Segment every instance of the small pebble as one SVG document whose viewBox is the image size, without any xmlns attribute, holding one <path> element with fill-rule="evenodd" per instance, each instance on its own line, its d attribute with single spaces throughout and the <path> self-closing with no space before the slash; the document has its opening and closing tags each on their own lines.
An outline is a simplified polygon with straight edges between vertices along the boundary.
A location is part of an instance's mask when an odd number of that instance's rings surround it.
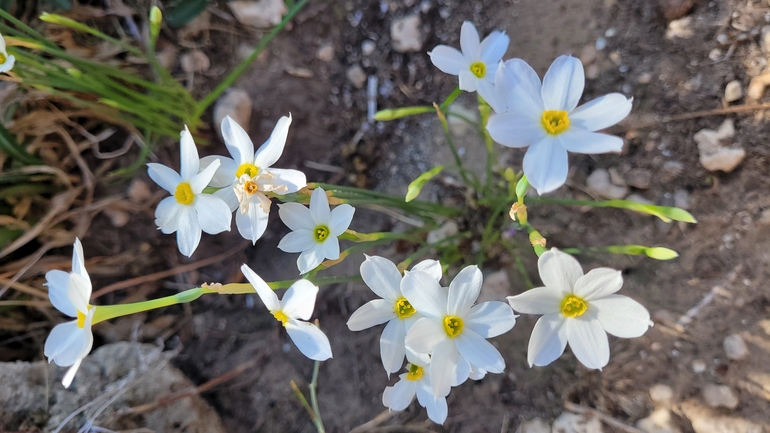
<svg viewBox="0 0 770 433">
<path fill-rule="evenodd" d="M 622 199 L 628 191 L 628 187 L 615 185 L 610 180 L 610 174 L 607 170 L 601 169 L 596 169 L 587 178 L 586 182 L 588 190 L 599 196 L 610 199 Z"/>
<path fill-rule="evenodd" d="M 650 171 L 642 169 L 632 169 L 627 173 L 626 178 L 626 183 L 630 186 L 640 189 L 649 189 L 652 179 L 652 174 Z"/>
<path fill-rule="evenodd" d="M 767 53 L 770 52 L 770 25 L 766 25 L 761 28 L 760 35 L 759 43 L 761 50 Z"/>
<path fill-rule="evenodd" d="M 748 349 L 744 341 L 740 335 L 736 334 L 732 334 L 723 340 L 723 347 L 727 358 L 734 361 L 738 361 L 744 359 L 749 354 Z"/>
<path fill-rule="evenodd" d="M 597 50 L 602 50 L 607 47 L 606 46 L 607 44 L 605 39 L 600 37 L 596 41 L 595 46 Z"/>
<path fill-rule="evenodd" d="M 364 85 L 367 79 L 366 73 L 364 71 L 359 65 L 354 65 L 347 70 L 346 75 L 348 79 L 356 88 L 361 89 Z"/>
<path fill-rule="evenodd" d="M 693 373 L 700 374 L 706 371 L 707 367 L 707 365 L 705 361 L 701 360 L 694 360 L 691 365 Z"/>
<path fill-rule="evenodd" d="M 724 94 L 724 98 L 726 102 L 735 102 L 743 97 L 743 92 L 741 83 L 737 80 L 733 80 L 726 85 Z"/>
<path fill-rule="evenodd" d="M 649 393 L 652 401 L 658 404 L 665 405 L 672 403 L 674 393 L 672 388 L 666 385 L 662 384 L 656 384 L 649 389 Z"/>
<path fill-rule="evenodd" d="M 363 56 L 368 56 L 372 54 L 375 50 L 376 49 L 376 45 L 374 41 L 368 39 L 363 42 L 361 47 Z"/>
<path fill-rule="evenodd" d="M 650 83 L 652 79 L 652 75 L 649 73 L 641 73 L 638 79 L 638 83 L 643 84 L 648 84 Z"/>
<path fill-rule="evenodd" d="M 721 385 L 707 384 L 702 390 L 703 397 L 707 405 L 714 408 L 723 407 L 730 409 L 735 409 L 738 405 L 739 401 L 729 386 Z"/>
<path fill-rule="evenodd" d="M 335 47 L 331 44 L 325 44 L 320 46 L 316 52 L 315 57 L 320 60 L 324 62 L 329 62 L 333 60 L 335 55 Z"/>
<path fill-rule="evenodd" d="M 714 48 L 709 52 L 708 56 L 710 60 L 715 61 L 719 59 L 722 55 L 722 51 L 718 48 Z"/>
<path fill-rule="evenodd" d="M 690 196 L 688 190 L 680 189 L 674 192 L 674 205 L 677 207 L 685 210 L 690 208 Z"/>
<path fill-rule="evenodd" d="M 580 61 L 582 62 L 584 66 L 588 65 L 592 63 L 597 59 L 598 54 L 597 47 L 590 45 L 585 45 L 581 51 L 579 57 Z"/>
<path fill-rule="evenodd" d="M 419 15 L 411 15 L 399 18 L 393 21 L 390 28 L 390 32 L 393 49 L 398 52 L 416 52 L 421 50 L 423 44 L 422 37 L 420 30 L 421 21 Z"/>
</svg>

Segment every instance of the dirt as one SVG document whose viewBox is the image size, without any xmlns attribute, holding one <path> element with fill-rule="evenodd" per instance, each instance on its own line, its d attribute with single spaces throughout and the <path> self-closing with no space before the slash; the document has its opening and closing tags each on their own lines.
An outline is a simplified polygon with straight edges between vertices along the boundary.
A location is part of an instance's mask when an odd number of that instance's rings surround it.
<svg viewBox="0 0 770 433">
<path fill-rule="evenodd" d="M 564 411 L 565 401 L 596 409 L 630 427 L 659 407 L 670 409 L 675 427 L 690 433 L 704 417 L 733 417 L 770 431 L 770 288 L 770 226 L 766 220 L 770 203 L 770 153 L 763 111 L 663 123 L 662 116 L 720 108 L 725 84 L 738 78 L 746 89 L 750 78 L 761 72 L 767 59 L 750 30 L 766 25 L 767 6 L 756 1 L 723 0 L 697 3 L 691 13 L 693 37 L 666 39 L 667 23 L 656 2 L 627 0 L 479 1 L 351 2 L 315 1 L 299 14 L 291 29 L 281 34 L 236 86 L 248 91 L 255 103 L 250 130 L 256 144 L 267 138 L 277 117 L 291 112 L 294 120 L 281 167 L 302 169 L 312 181 L 345 182 L 402 195 L 409 181 L 431 166 L 449 159 L 437 121 L 431 115 L 362 128 L 366 121 L 366 89 L 356 89 L 346 77 L 348 67 L 357 64 L 380 81 L 379 107 L 395 107 L 438 102 L 456 86 L 456 79 L 433 68 L 425 52 L 441 42 L 457 46 L 461 21 L 472 20 L 483 34 L 498 28 L 512 36 L 507 57 L 525 58 L 542 74 L 557 54 L 579 55 L 601 37 L 607 45 L 591 63 L 599 75 L 587 81 L 584 101 L 609 92 L 621 92 L 634 97 L 634 112 L 615 131 L 627 138 L 623 155 L 571 155 L 569 183 L 553 195 L 562 198 L 585 198 L 585 177 L 597 168 L 614 169 L 628 181 L 632 169 L 653 175 L 647 189 L 631 188 L 633 192 L 657 204 L 673 205 L 675 191 L 686 191 L 697 225 L 665 224 L 651 217 L 615 210 L 539 205 L 530 207 L 531 221 L 555 247 L 625 244 L 665 245 L 681 253 L 678 259 L 666 262 L 626 256 L 582 255 L 585 270 L 604 265 L 624 270 L 625 284 L 622 293 L 639 299 L 653 314 L 656 325 L 644 337 L 633 340 L 611 339 L 612 360 L 603 371 L 588 371 L 568 352 L 548 367 L 529 369 L 526 362 L 526 343 L 536 317 L 522 316 L 512 332 L 493 340 L 507 361 L 507 372 L 454 388 L 449 399 L 449 417 L 444 426 L 432 425 L 417 404 L 389 419 L 388 425 L 408 425 L 428 431 L 477 432 L 514 431 L 522 421 L 539 416 L 550 422 Z M 170 314 L 184 349 L 174 362 L 194 383 L 201 384 L 255 358 L 258 366 L 204 394 L 230 432 L 277 431 L 311 432 L 316 430 L 288 384 L 293 379 L 305 392 L 313 369 L 254 297 L 204 297 L 189 308 L 176 307 L 148 315 L 147 322 Z M 352 284 L 322 287 L 315 313 L 330 339 L 335 358 L 321 365 L 318 402 L 328 432 L 347 431 L 383 413 L 380 393 L 390 383 L 379 362 L 380 327 L 353 334 L 344 324 L 353 311 L 374 296 L 364 285 Z M 238 277 L 237 267 L 244 261 L 269 281 L 297 277 L 293 256 L 274 252 L 285 231 L 275 211 L 265 238 L 224 262 L 178 278 L 151 296 L 206 281 L 228 281 Z M 140 238 L 156 258 L 144 268 L 131 267 L 128 277 L 185 263 L 176 252 L 173 236 L 164 236 L 152 229 L 151 208 L 132 216 L 131 225 L 149 229 L 120 233 L 98 219 L 85 245 L 101 255 L 114 248 L 142 252 Z M 693 134 L 703 128 L 716 129 L 727 116 L 735 120 L 735 143 L 746 149 L 747 157 L 733 173 L 708 173 L 700 164 Z M 391 51 L 389 29 L 393 18 L 419 13 L 424 41 L 423 52 L 402 54 Z M 740 400 L 736 409 L 708 409 L 700 391 L 708 384 L 727 384 Z M 195 261 L 230 248 L 240 242 L 236 231 L 215 237 L 205 235 Z M 379 214 L 360 209 L 351 228 L 362 231 L 389 229 L 399 224 Z M 740 362 L 727 359 L 721 341 L 730 334 L 742 335 L 750 354 Z M 469 133 L 461 143 L 469 167 L 483 167 L 483 145 Z M 208 54 L 231 53 L 243 39 L 241 30 L 233 35 L 215 35 Z M 666 404 L 652 402 L 648 389 L 658 383 L 673 388 L 673 400 Z M 519 167 L 523 153 L 498 147 L 499 163 Z M 314 57 L 319 45 L 328 43 L 335 47 L 334 59 L 326 63 Z M 306 160 L 342 167 L 346 175 L 306 168 Z M 334 268 L 334 274 L 354 274 L 361 257 Z M 367 252 L 394 258 L 403 253 L 390 244 Z M 521 277 L 509 268 L 512 295 L 526 289 Z M 534 253 L 522 257 L 533 280 L 537 281 Z M 373 55 L 363 56 L 360 45 L 368 38 L 377 44 Z M 161 161 L 175 166 L 177 156 L 170 150 L 158 153 Z M 297 77 L 285 71 L 300 67 L 312 71 L 312 78 Z M 715 62 L 708 57 L 716 47 L 730 56 Z M 664 163 L 674 161 L 682 164 L 679 172 L 665 172 Z M 458 103 L 473 110 L 474 98 L 463 94 Z M 689 321 L 680 318 L 708 298 Z M 223 153 L 221 142 L 201 153 Z M 727 34 L 730 43 L 720 46 L 716 35 Z M 693 363 L 705 363 L 705 372 L 694 373 Z M 115 281 L 96 276 L 96 286 Z M 95 239 L 101 233 L 116 242 Z M 98 339 L 109 340 L 97 326 Z M 351 141 L 362 130 L 361 141 Z M 432 192 L 448 188 L 433 185 Z"/>
</svg>

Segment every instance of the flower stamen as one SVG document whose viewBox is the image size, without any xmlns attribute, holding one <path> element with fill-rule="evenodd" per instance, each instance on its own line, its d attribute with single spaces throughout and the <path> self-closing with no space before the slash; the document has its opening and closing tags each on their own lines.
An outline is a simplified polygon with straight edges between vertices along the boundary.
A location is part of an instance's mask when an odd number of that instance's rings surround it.
<svg viewBox="0 0 770 433">
<path fill-rule="evenodd" d="M 314 237 L 317 242 L 323 242 L 328 237 L 330 233 L 330 229 L 328 227 L 324 226 L 318 226 L 314 229 L 313 233 Z"/>
<path fill-rule="evenodd" d="M 483 78 L 486 74 L 486 65 L 482 62 L 478 61 L 471 64 L 470 67 L 471 72 L 477 77 L 479 78 Z"/>
<path fill-rule="evenodd" d="M 415 314 L 416 310 L 409 302 L 404 296 L 395 301 L 394 309 L 395 313 L 398 318 L 402 320 L 407 318 Z"/>
<path fill-rule="evenodd" d="M 174 196 L 178 203 L 185 205 L 189 205 L 193 203 L 195 199 L 195 195 L 192 190 L 191 185 L 187 182 L 180 182 L 175 191 Z"/>
<path fill-rule="evenodd" d="M 0 53 L 0 64 L 5 64 L 7 60 L 7 56 L 3 53 Z"/>
<path fill-rule="evenodd" d="M 444 329 L 446 333 L 450 338 L 454 338 L 458 336 L 462 331 L 464 327 L 464 323 L 461 317 L 457 316 L 446 316 L 443 321 Z"/>
<path fill-rule="evenodd" d="M 252 164 L 248 163 L 245 163 L 240 165 L 236 171 L 236 178 L 240 178 L 243 174 L 247 174 L 251 178 L 252 178 L 258 175 L 260 171 L 259 168 Z"/>
<path fill-rule="evenodd" d="M 407 375 L 407 379 L 411 381 L 416 381 L 421 379 L 424 373 L 423 368 L 417 365 L 413 364 L 408 364 L 407 368 L 408 370 Z"/>
<path fill-rule="evenodd" d="M 541 120 L 542 125 L 547 132 L 552 135 L 556 135 L 561 133 L 568 129 L 570 123 L 567 111 L 557 110 L 547 110 L 543 112 Z"/>
<path fill-rule="evenodd" d="M 280 310 L 272 313 L 276 320 L 280 321 L 284 327 L 289 320 L 288 316 L 282 311 Z"/>
<path fill-rule="evenodd" d="M 561 311 L 563 316 L 573 318 L 582 316 L 587 310 L 588 306 L 586 302 L 582 299 L 574 295 L 568 295 L 562 300 L 561 305 Z"/>
</svg>

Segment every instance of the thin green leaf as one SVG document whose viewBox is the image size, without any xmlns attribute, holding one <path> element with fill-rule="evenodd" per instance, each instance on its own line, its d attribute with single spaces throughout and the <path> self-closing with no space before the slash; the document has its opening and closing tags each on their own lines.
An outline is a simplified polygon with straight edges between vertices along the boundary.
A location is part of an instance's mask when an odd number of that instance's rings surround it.
<svg viewBox="0 0 770 433">
<path fill-rule="evenodd" d="M 409 184 L 407 193 L 405 197 L 405 201 L 409 202 L 415 199 L 420 193 L 424 185 L 430 180 L 437 175 L 442 172 L 445 166 L 438 166 L 428 171 L 423 173 L 419 176 L 413 181 Z"/>
<path fill-rule="evenodd" d="M 406 117 L 415 115 L 435 112 L 435 108 L 430 106 L 413 106 L 411 107 L 407 107 L 391 109 L 384 109 L 375 113 L 374 119 L 378 121 L 391 121 Z"/>
<path fill-rule="evenodd" d="M 611 207 L 625 209 L 656 216 L 665 222 L 670 222 L 671 220 L 689 223 L 697 223 L 696 219 L 688 212 L 680 208 L 663 206 L 651 205 L 625 200 L 611 200 L 603 203 L 608 207 Z"/>
<path fill-rule="evenodd" d="M 0 125 L 0 149 L 10 156 L 10 157 L 24 165 L 31 165 L 42 164 L 42 161 L 30 154 L 17 142 L 15 137 L 4 126 Z"/>
</svg>

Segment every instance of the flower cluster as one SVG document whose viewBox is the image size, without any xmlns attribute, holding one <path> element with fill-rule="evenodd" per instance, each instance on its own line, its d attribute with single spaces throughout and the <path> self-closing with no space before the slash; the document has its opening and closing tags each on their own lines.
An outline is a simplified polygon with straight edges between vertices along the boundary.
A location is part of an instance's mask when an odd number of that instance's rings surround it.
<svg viewBox="0 0 770 433">
<path fill-rule="evenodd" d="M 495 111 L 488 121 L 487 130 L 495 141 L 507 147 L 528 148 L 524 156 L 523 170 L 530 184 L 541 194 L 554 191 L 566 182 L 568 171 L 568 152 L 594 154 L 622 151 L 623 142 L 621 138 L 595 132 L 609 127 L 623 120 L 631 110 L 632 100 L 618 93 L 607 94 L 578 107 L 586 82 L 582 63 L 574 57 L 560 56 L 554 61 L 541 82 L 535 70 L 522 59 L 501 60 L 507 48 L 508 38 L 499 32 L 494 32 L 479 44 L 478 32 L 470 22 L 464 22 L 461 32 L 462 53 L 450 47 L 439 45 L 431 53 L 431 61 L 439 70 L 460 77 L 460 90 L 477 91 Z"/>
</svg>

